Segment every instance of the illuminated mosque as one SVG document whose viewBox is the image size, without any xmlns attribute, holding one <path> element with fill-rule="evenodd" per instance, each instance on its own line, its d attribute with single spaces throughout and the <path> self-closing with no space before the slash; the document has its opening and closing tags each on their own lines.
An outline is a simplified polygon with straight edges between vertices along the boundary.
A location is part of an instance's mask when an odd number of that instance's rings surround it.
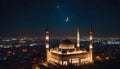
<svg viewBox="0 0 120 69">
<path fill-rule="evenodd" d="M 93 61 L 93 51 L 92 38 L 93 40 L 92 33 L 92 26 L 90 29 L 89 45 L 89 49 L 88 51 L 86 50 L 82 50 L 80 47 L 80 37 L 79 28 L 77 28 L 77 46 L 74 46 L 76 45 L 69 40 L 67 39 L 62 41 L 64 42 L 60 43 L 58 48 L 51 48 L 50 50 L 49 45 L 49 35 L 48 26 L 46 26 L 45 40 L 46 52 L 46 59 L 48 63 L 51 62 L 49 63 L 54 63 L 59 65 L 63 65 L 66 66 L 71 64 L 74 65 L 80 65 L 90 63 L 94 62 Z"/>
</svg>

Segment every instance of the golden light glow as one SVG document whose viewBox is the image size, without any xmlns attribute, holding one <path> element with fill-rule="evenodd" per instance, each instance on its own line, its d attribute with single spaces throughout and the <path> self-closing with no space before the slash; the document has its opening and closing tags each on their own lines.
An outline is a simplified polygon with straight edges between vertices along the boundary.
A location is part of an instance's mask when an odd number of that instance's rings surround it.
<svg viewBox="0 0 120 69">
<path fill-rule="evenodd" d="M 82 64 L 90 62 L 90 57 L 85 58 L 81 59 L 81 63 L 84 63 Z"/>
<path fill-rule="evenodd" d="M 96 56 L 96 60 L 97 60 L 101 61 L 102 59 L 101 60 L 100 56 Z"/>
<path fill-rule="evenodd" d="M 82 53 L 86 53 L 86 51 L 75 51 L 73 52 L 67 52 L 67 54 L 77 54 Z"/>
<path fill-rule="evenodd" d="M 71 59 L 73 64 L 75 63 L 79 63 L 79 58 L 73 58 Z"/>
<path fill-rule="evenodd" d="M 40 67 L 36 64 L 34 65 L 32 65 L 32 69 L 40 69 Z"/>
<path fill-rule="evenodd" d="M 49 46 L 50 45 L 46 44 L 46 48 L 49 48 Z"/>
<path fill-rule="evenodd" d="M 60 63 L 59 62 L 58 60 L 53 58 L 50 58 L 48 59 L 56 63 Z"/>
<path fill-rule="evenodd" d="M 90 41 L 91 40 L 94 38 L 90 37 Z"/>
<path fill-rule="evenodd" d="M 91 50 L 93 48 L 91 44 L 90 47 Z"/>
<path fill-rule="evenodd" d="M 107 60 L 109 60 L 109 57 L 104 58 Z"/>
<path fill-rule="evenodd" d="M 22 52 L 27 52 L 27 49 L 22 49 Z"/>
<path fill-rule="evenodd" d="M 36 69 L 40 69 L 40 67 L 36 66 Z"/>
<path fill-rule="evenodd" d="M 63 65 L 66 65 L 66 67 L 68 63 L 67 62 L 67 61 L 63 61 Z"/>
<path fill-rule="evenodd" d="M 80 39 L 79 28 L 77 28 L 77 47 L 80 47 Z"/>
<path fill-rule="evenodd" d="M 8 54 L 11 54 L 13 52 L 9 51 L 8 50 Z"/>
<path fill-rule="evenodd" d="M 90 33 L 90 47 L 88 48 L 92 49 L 93 48 L 92 43 L 92 38 L 93 40 L 92 33 L 91 31 Z"/>
<path fill-rule="evenodd" d="M 49 33 L 50 32 L 46 31 L 46 39 L 45 37 L 46 41 L 46 48 L 49 48 Z"/>
<path fill-rule="evenodd" d="M 86 53 L 88 51 L 82 51 L 82 50 L 70 52 L 68 50 L 67 53 L 63 53 L 60 51 L 54 50 L 50 51 L 53 53 L 65 55 L 73 54 Z"/>
<path fill-rule="evenodd" d="M 62 61 L 60 61 L 60 65 L 62 65 Z"/>
<path fill-rule="evenodd" d="M 46 36 L 46 40 L 49 40 L 49 38 L 50 37 Z"/>
<path fill-rule="evenodd" d="M 74 44 L 68 44 L 68 45 L 61 43 L 59 46 L 60 49 L 74 49 L 74 47 L 75 49 Z"/>
</svg>

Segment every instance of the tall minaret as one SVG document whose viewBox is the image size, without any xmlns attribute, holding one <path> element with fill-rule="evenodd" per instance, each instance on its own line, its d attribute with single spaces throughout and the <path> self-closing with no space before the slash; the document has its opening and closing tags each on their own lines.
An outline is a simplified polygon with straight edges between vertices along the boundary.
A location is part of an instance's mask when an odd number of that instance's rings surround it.
<svg viewBox="0 0 120 69">
<path fill-rule="evenodd" d="M 91 43 L 93 43 L 92 30 L 92 26 L 91 24 L 90 31 L 90 42 L 89 46 L 90 58 L 90 62 L 94 61 L 93 60 L 93 50 L 92 52 L 93 48 L 93 44 Z"/>
<path fill-rule="evenodd" d="M 48 25 L 46 25 L 46 31 L 45 36 L 45 40 L 46 52 L 46 58 L 48 62 L 49 56 L 49 34 L 48 29 Z"/>
<path fill-rule="evenodd" d="M 77 29 L 77 48 L 80 48 L 80 38 L 79 27 Z"/>
</svg>

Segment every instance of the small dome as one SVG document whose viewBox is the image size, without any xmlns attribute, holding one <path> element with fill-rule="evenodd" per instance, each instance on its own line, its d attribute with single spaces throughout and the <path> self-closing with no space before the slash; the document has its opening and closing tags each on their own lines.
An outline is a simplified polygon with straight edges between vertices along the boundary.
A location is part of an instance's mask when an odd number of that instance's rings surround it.
<svg viewBox="0 0 120 69">
<path fill-rule="evenodd" d="M 64 40 L 61 44 L 60 42 L 59 48 L 62 49 L 74 49 L 74 44 L 69 40 L 68 39 Z"/>
</svg>

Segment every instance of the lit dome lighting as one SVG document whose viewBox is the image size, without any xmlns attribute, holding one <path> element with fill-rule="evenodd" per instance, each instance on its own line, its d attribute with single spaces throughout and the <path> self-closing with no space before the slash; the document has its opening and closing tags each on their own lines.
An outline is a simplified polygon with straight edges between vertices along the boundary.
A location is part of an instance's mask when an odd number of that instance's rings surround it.
<svg viewBox="0 0 120 69">
<path fill-rule="evenodd" d="M 62 49 L 74 49 L 75 48 L 74 44 L 69 40 L 68 39 L 64 40 L 61 44 L 60 42 L 59 48 Z"/>
</svg>

